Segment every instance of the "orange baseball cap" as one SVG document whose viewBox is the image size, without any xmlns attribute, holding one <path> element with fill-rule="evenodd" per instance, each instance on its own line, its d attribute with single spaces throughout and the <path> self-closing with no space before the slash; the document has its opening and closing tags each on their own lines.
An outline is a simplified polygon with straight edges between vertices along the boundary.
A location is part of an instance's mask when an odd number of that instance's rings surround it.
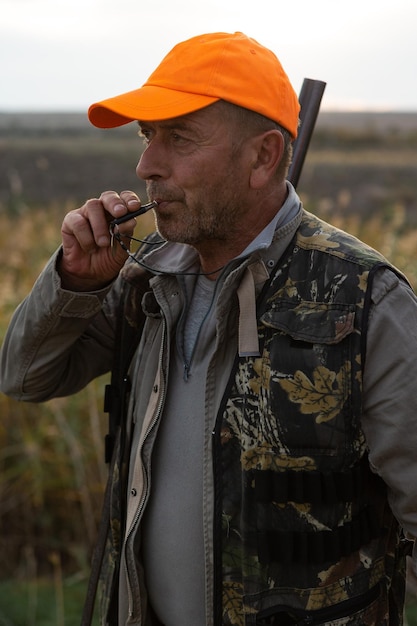
<svg viewBox="0 0 417 626">
<path fill-rule="evenodd" d="M 92 104 L 87 114 L 92 124 L 100 128 L 110 128 L 120 126 L 135 120 L 152 121 L 174 118 L 203 108 L 221 99 L 259 113 L 275 121 L 288 130 L 294 139 L 297 135 L 300 107 L 297 96 L 280 62 L 273 52 L 241 32 L 232 34 L 219 32 L 197 36 L 176 45 L 165 57 L 141 88 Z"/>
</svg>

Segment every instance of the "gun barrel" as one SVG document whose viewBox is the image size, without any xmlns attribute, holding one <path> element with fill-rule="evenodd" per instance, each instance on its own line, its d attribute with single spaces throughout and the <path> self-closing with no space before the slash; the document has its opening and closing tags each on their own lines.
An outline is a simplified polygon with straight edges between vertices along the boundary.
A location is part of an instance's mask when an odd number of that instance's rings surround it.
<svg viewBox="0 0 417 626">
<path fill-rule="evenodd" d="M 307 152 L 313 132 L 319 111 L 322 98 L 326 85 L 323 81 L 305 78 L 303 82 L 299 97 L 300 107 L 300 123 L 298 135 L 294 143 L 293 150 L 293 158 L 288 175 L 288 180 L 292 183 L 294 187 L 297 187 Z"/>
</svg>

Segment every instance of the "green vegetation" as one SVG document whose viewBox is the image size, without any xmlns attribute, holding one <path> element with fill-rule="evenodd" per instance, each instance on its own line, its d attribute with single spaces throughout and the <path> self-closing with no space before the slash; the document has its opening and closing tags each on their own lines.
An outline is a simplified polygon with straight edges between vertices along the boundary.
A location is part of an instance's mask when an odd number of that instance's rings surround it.
<svg viewBox="0 0 417 626">
<path fill-rule="evenodd" d="M 103 441 L 107 426 L 102 404 L 105 376 L 71 398 L 57 399 L 41 405 L 19 403 L 0 394 L 0 626 L 74 626 L 79 624 L 88 576 L 90 557 L 96 534 L 107 470 L 103 460 Z M 28 135 L 20 126 L 3 128 L 0 123 L 0 223 L 0 264 L 3 270 L 0 285 L 0 342 L 13 311 L 29 291 L 46 261 L 59 243 L 61 222 L 65 213 L 88 197 L 110 188 L 116 189 L 135 188 L 145 198 L 143 187 L 135 180 L 134 169 L 141 147 L 133 132 L 96 134 L 67 126 L 62 134 L 50 128 L 45 132 L 35 128 Z M 417 287 L 417 157 L 415 130 L 394 132 L 391 127 L 383 132 L 378 125 L 362 137 L 357 130 L 322 128 L 314 138 L 300 183 L 300 192 L 307 209 L 353 233 L 380 250 L 408 276 L 413 285 Z M 416 594 L 409 601 L 408 626 L 417 626 Z M 139 222 L 142 231 L 150 231 L 152 218 L 148 215 Z"/>
<path fill-rule="evenodd" d="M 85 597 L 85 581 L 72 578 L 63 580 L 57 573 L 55 580 L 43 579 L 35 579 L 24 582 L 14 580 L 0 583 L 0 626 L 79 626 L 82 607 Z M 92 626 L 98 626 L 97 619 Z"/>
</svg>

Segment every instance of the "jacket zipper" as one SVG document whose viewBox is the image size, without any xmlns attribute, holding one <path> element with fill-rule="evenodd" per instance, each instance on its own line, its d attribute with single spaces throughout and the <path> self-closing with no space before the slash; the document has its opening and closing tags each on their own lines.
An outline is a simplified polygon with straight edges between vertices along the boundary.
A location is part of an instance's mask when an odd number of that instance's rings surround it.
<svg viewBox="0 0 417 626">
<path fill-rule="evenodd" d="M 162 366 L 164 346 L 166 337 L 166 325 L 163 321 L 163 329 L 159 359 L 159 370 L 161 373 L 160 381 L 159 400 L 153 419 L 149 425 L 142 442 L 145 442 L 151 432 L 158 421 L 161 413 L 165 394 L 165 383 Z M 129 539 L 136 526 L 138 521 L 142 514 L 148 493 L 148 487 L 149 483 L 148 476 L 145 466 L 143 466 L 144 476 L 144 488 L 142 496 L 132 523 L 128 534 L 125 539 L 125 545 L 127 545 Z M 132 586 L 130 580 L 129 567 L 128 565 L 125 550 L 125 558 L 126 576 L 128 600 L 128 613 L 129 617 L 133 617 L 133 597 Z"/>
<path fill-rule="evenodd" d="M 187 381 L 189 377 L 196 349 L 203 325 L 207 320 L 210 315 L 213 315 L 213 308 L 216 301 L 216 297 L 217 295 L 219 282 L 216 282 L 211 301 L 209 306 L 200 324 L 189 360 L 185 359 L 184 338 L 184 330 L 186 318 L 184 312 L 190 304 L 185 286 L 183 286 L 183 292 L 186 298 L 186 305 L 181 316 L 179 327 L 180 332 L 176 334 L 176 339 L 177 349 L 183 360 L 183 373 L 184 381 Z"/>
</svg>

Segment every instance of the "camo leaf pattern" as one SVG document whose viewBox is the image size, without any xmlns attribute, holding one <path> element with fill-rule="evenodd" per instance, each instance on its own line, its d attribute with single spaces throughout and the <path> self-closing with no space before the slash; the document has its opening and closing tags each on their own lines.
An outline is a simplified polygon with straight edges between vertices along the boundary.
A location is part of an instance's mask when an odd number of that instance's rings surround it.
<svg viewBox="0 0 417 626">
<path fill-rule="evenodd" d="M 350 371 L 350 363 L 347 362 L 338 373 L 331 371 L 323 366 L 317 367 L 313 372 L 311 380 L 306 374 L 299 370 L 295 372 L 294 376 L 283 379 L 277 377 L 277 382 L 287 393 L 290 400 L 298 404 L 302 414 L 317 414 L 316 421 L 318 423 L 327 422 L 333 419 L 340 411 L 345 399 L 345 392 L 343 382 Z"/>
</svg>

